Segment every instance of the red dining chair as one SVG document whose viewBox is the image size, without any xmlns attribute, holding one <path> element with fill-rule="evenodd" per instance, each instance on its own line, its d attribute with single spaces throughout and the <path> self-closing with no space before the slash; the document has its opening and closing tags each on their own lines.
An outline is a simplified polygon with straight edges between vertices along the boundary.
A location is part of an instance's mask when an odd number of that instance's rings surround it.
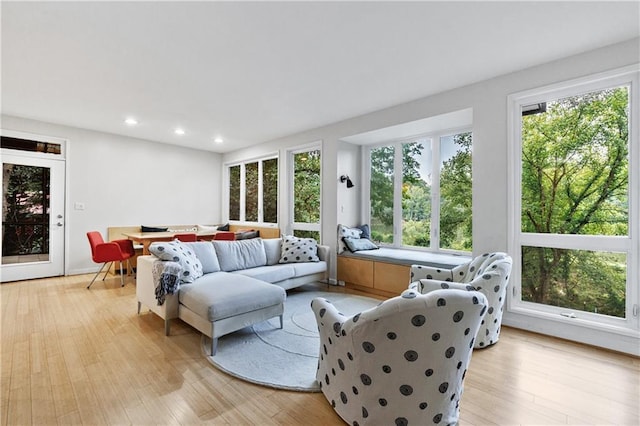
<svg viewBox="0 0 640 426">
<path fill-rule="evenodd" d="M 173 238 L 177 239 L 182 242 L 196 242 L 197 240 L 197 235 L 194 233 L 183 233 L 181 234 L 175 234 Z"/>
<path fill-rule="evenodd" d="M 124 281 L 122 267 L 122 262 L 126 260 L 128 264 L 129 270 L 131 270 L 130 258 L 135 256 L 135 252 L 132 241 L 127 239 L 117 240 L 109 242 L 104 242 L 102 235 L 97 231 L 86 232 L 91 247 L 92 259 L 95 263 L 104 263 L 87 287 L 88 290 L 95 280 L 102 271 L 106 265 L 116 261 L 120 261 L 120 272 L 121 286 L 124 286 Z M 108 267 L 102 280 L 104 281 L 109 269 Z"/>
<path fill-rule="evenodd" d="M 235 233 L 233 232 L 221 231 L 217 231 L 215 235 L 214 236 L 214 240 L 223 240 L 232 241 L 236 239 Z"/>
</svg>

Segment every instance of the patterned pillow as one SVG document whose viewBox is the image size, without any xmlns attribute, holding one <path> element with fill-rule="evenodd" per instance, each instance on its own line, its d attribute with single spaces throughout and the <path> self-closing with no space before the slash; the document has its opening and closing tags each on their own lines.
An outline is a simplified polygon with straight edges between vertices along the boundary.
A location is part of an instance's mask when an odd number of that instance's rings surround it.
<svg viewBox="0 0 640 426">
<path fill-rule="evenodd" d="M 311 238 L 300 238 L 293 236 L 284 236 L 282 242 L 281 255 L 279 263 L 320 262 L 317 253 L 317 243 L 315 239 Z"/>
<path fill-rule="evenodd" d="M 191 283 L 203 275 L 203 268 L 202 264 L 195 254 L 193 250 L 178 240 L 168 242 L 154 242 L 149 247 L 149 251 L 161 260 L 178 262 L 182 268 L 181 283 Z"/>
<path fill-rule="evenodd" d="M 361 238 L 362 230 L 358 228 L 350 228 L 343 225 L 338 225 L 338 244 L 337 249 L 339 254 L 343 252 L 347 249 L 343 240 L 344 237 L 357 238 L 355 239 Z"/>
</svg>

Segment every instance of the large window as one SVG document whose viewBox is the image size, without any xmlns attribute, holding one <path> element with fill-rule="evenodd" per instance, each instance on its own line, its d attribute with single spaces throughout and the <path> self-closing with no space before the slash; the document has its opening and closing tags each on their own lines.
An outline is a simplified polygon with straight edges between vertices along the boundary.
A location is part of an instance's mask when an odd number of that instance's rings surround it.
<svg viewBox="0 0 640 426">
<path fill-rule="evenodd" d="M 277 158 L 268 158 L 228 166 L 229 196 L 229 220 L 234 221 L 264 223 L 278 223 L 278 162 Z"/>
<path fill-rule="evenodd" d="M 368 150 L 370 167 L 369 194 L 370 203 L 369 208 L 370 223 L 373 239 L 383 244 L 440 250 L 471 251 L 472 246 L 471 233 L 471 160 L 472 134 L 468 130 L 422 136 L 404 141 L 373 147 Z"/>
<path fill-rule="evenodd" d="M 512 309 L 562 317 L 569 321 L 580 319 L 582 324 L 606 324 L 637 329 L 638 285 L 640 281 L 638 267 L 638 175 L 640 168 L 637 151 L 638 147 L 631 112 L 636 102 L 637 71 L 620 74 L 572 83 L 512 97 L 514 151 L 512 156 L 514 175 L 512 222 L 512 251 L 516 256 L 512 281 L 515 288 Z"/>
<path fill-rule="evenodd" d="M 290 162 L 290 193 L 291 207 L 290 216 L 292 220 L 290 227 L 293 235 L 300 237 L 320 239 L 321 185 L 321 149 L 315 145 L 312 147 L 290 152 L 289 156 Z"/>
</svg>

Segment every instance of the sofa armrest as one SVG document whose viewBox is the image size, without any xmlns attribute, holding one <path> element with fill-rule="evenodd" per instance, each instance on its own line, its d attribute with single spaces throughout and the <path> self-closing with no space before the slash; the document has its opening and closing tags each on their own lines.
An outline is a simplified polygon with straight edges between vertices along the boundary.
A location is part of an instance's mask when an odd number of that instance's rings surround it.
<svg viewBox="0 0 640 426">
<path fill-rule="evenodd" d="M 438 268 L 429 266 L 421 265 L 417 265 L 413 264 L 411 268 L 410 282 L 417 281 L 423 279 L 432 279 L 446 281 L 453 281 L 452 269 Z"/>
<path fill-rule="evenodd" d="M 417 290 L 420 294 L 426 294 L 432 291 L 444 289 L 451 289 L 467 291 L 476 291 L 475 287 L 469 284 L 452 282 L 438 280 L 426 279 L 421 279 L 414 283 L 417 284 L 413 289 Z"/>
<path fill-rule="evenodd" d="M 140 305 L 144 305 L 166 321 L 171 319 L 178 318 L 178 309 L 179 301 L 178 294 L 166 294 L 165 301 L 162 305 L 158 305 L 155 294 L 155 284 L 152 271 L 153 264 L 158 258 L 152 255 L 144 255 L 137 258 L 136 291 L 138 306 L 138 313 L 140 310 Z"/>
</svg>

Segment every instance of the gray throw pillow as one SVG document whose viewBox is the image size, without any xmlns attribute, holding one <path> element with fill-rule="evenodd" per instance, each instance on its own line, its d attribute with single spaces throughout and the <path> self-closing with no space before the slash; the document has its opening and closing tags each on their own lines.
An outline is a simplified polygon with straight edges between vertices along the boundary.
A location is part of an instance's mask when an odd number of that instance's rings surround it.
<svg viewBox="0 0 640 426">
<path fill-rule="evenodd" d="M 319 262 L 319 258 L 317 254 L 317 243 L 315 239 L 311 238 L 300 238 L 293 236 L 285 236 L 282 242 L 281 257 L 278 263 L 289 263 L 312 262 Z"/>
<path fill-rule="evenodd" d="M 364 238 L 358 238 L 344 237 L 343 240 L 346 246 L 349 251 L 354 252 L 365 250 L 374 250 L 380 248 L 369 240 Z"/>
<path fill-rule="evenodd" d="M 278 264 L 281 256 L 281 250 L 282 238 L 273 238 L 269 239 L 262 239 L 267 259 L 267 265 L 273 265 Z"/>
<path fill-rule="evenodd" d="M 149 247 L 149 251 L 161 260 L 178 262 L 182 268 L 181 282 L 186 283 L 191 283 L 203 275 L 203 269 L 202 264 L 195 254 L 193 250 L 178 240 L 168 242 L 154 242 Z"/>
<path fill-rule="evenodd" d="M 215 252 L 213 244 L 209 241 L 199 241 L 197 242 L 187 242 L 182 244 L 192 249 L 196 256 L 200 261 L 202 265 L 203 274 L 221 271 L 217 256 Z"/>
<path fill-rule="evenodd" d="M 230 241 L 212 241 L 217 255 L 221 270 L 227 272 L 252 268 L 266 265 L 267 260 L 262 238 L 253 238 L 253 239 Z"/>
</svg>

